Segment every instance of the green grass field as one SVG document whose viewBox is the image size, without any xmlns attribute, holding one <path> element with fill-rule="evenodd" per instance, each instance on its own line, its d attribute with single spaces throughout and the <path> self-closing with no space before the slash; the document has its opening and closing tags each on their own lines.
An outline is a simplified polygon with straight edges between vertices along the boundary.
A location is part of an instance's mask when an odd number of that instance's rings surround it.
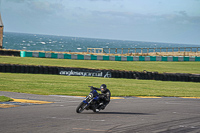
<svg viewBox="0 0 200 133">
<path fill-rule="evenodd" d="M 13 99 L 9 98 L 10 97 L 0 96 L 0 102 L 2 102 L 13 101 Z"/>
<path fill-rule="evenodd" d="M 72 67 L 88 68 L 101 69 L 110 69 L 119 70 L 138 71 L 142 71 L 144 70 L 153 72 L 156 71 L 160 73 L 166 72 L 173 73 L 194 73 L 199 74 L 200 72 L 200 62 L 158 62 L 152 61 L 154 62 L 147 61 L 149 62 L 143 61 L 144 62 L 135 61 L 131 62 L 119 61 L 108 61 L 80 60 L 73 60 L 61 59 L 41 58 L 32 58 L 24 57 L 26 58 L 7 56 L 0 56 L 0 63 L 15 64 L 37 65 L 52 66 Z"/>
<path fill-rule="evenodd" d="M 162 81 L 146 80 L 124 79 L 105 78 L 87 77 L 70 76 L 52 75 L 30 74 L 3 73 L 0 73 L 0 91 L 7 91 L 25 93 L 35 94 L 48 95 L 73 95 L 84 96 L 88 95 L 90 90 L 88 86 L 92 86 L 99 87 L 102 83 L 107 84 L 108 88 L 111 90 L 112 96 L 155 96 L 178 97 L 200 97 L 200 83 L 188 82 L 176 82 Z"/>
<path fill-rule="evenodd" d="M 200 97 L 200 83 L 188 82 L 176 82 L 164 81 L 146 80 L 124 79 L 106 78 L 86 77 L 70 76 L 52 75 L 30 74 L 3 73 L 0 73 L 0 91 L 7 91 L 25 93 L 47 95 L 77 95 L 84 96 L 88 94 L 90 90 L 88 86 L 92 86 L 99 87 L 102 83 L 107 84 L 108 88 L 111 90 L 112 96 L 155 96 L 178 97 Z M 123 70 L 134 71 L 142 71 L 144 70 L 151 71 L 177 73 L 193 73 L 200 74 L 200 62 L 129 62 L 107 61 L 76 60 L 57 59 L 41 58 L 26 58 L 6 56 L 0 56 L 0 63 L 15 64 L 38 65 L 51 66 L 74 67 L 86 68 L 105 69 Z"/>
</svg>

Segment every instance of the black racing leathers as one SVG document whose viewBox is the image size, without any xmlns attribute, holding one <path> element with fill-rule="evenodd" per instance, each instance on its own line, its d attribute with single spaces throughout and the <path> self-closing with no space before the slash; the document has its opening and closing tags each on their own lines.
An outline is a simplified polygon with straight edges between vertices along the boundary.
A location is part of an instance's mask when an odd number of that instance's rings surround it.
<svg viewBox="0 0 200 133">
<path fill-rule="evenodd" d="M 103 103 L 103 105 L 101 105 L 97 108 L 102 109 L 103 109 L 109 104 L 110 100 L 111 94 L 109 89 L 105 89 L 107 90 L 103 93 L 99 95 L 100 101 L 100 103 Z"/>
<path fill-rule="evenodd" d="M 99 99 L 100 97 L 99 102 L 100 103 L 99 106 L 96 108 L 99 109 L 103 109 L 108 105 L 110 101 L 111 93 L 109 89 L 105 89 L 107 90 L 105 91 L 101 94 L 99 94 Z M 98 88 L 91 86 L 91 90 L 94 89 L 100 91 L 102 90 L 99 88 Z M 101 104 L 102 103 L 104 104 Z"/>
</svg>

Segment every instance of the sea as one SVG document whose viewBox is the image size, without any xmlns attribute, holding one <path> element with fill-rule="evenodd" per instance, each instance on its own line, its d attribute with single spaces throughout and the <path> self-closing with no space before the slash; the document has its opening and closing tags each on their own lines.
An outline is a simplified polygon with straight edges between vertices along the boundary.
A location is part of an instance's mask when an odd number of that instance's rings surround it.
<svg viewBox="0 0 200 133">
<path fill-rule="evenodd" d="M 151 48 L 182 47 L 199 47 L 199 45 L 187 44 L 166 43 L 156 42 L 135 41 L 122 40 L 104 39 L 92 38 L 74 37 L 66 36 L 50 35 L 34 34 L 20 33 L 8 32 L 4 32 L 3 39 L 3 48 L 6 49 L 22 50 L 39 51 L 45 51 L 66 52 L 86 52 L 88 47 L 89 48 L 107 48 L 108 51 L 108 48 Z"/>
</svg>

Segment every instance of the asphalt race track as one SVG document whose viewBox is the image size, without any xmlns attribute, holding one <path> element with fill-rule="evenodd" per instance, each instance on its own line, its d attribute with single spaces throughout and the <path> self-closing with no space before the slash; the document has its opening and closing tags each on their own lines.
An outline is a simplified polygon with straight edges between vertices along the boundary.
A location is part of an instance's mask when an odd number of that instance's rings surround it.
<svg viewBox="0 0 200 133">
<path fill-rule="evenodd" d="M 200 133 L 200 99 L 167 98 L 136 98 L 132 97 L 123 99 L 113 99 L 106 109 L 98 113 L 94 113 L 91 111 L 85 111 L 81 114 L 77 114 L 75 110 L 78 104 L 84 99 L 80 97 L 60 96 L 44 96 L 28 94 L 7 92 L 0 92 L 0 95 L 2 95 L 14 98 L 25 99 L 48 101 L 53 103 L 39 105 L 29 104 L 23 104 L 19 107 L 7 108 L 4 109 L 0 108 L 0 132 L 3 133 L 74 133 L 104 133 L 102 132 L 111 133 L 179 133 Z"/>
</svg>

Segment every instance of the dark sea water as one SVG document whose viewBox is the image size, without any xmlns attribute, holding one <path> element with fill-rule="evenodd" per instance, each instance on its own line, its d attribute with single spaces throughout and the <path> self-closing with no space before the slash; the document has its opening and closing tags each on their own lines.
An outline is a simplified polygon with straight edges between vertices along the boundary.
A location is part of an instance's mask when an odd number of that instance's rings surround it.
<svg viewBox="0 0 200 133">
<path fill-rule="evenodd" d="M 50 51 L 69 52 L 69 51 L 74 52 L 86 52 L 88 47 L 89 48 L 151 48 L 170 47 L 198 47 L 198 45 L 182 44 L 165 43 L 149 42 L 135 41 L 117 40 L 101 39 L 87 38 L 75 37 L 61 36 L 49 35 L 33 34 L 19 33 L 5 32 L 4 35 L 3 42 L 3 46 L 5 49 L 26 50 L 31 50 Z"/>
</svg>

